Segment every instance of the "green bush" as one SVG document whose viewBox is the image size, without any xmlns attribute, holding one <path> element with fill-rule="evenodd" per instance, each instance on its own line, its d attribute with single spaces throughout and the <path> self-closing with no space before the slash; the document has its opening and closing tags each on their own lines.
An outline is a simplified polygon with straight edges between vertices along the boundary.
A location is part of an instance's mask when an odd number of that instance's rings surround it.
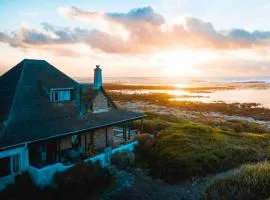
<svg viewBox="0 0 270 200">
<path fill-rule="evenodd" d="M 220 179 L 211 183 L 207 188 L 203 199 L 214 199 L 249 200 L 255 199 L 260 200 L 260 199 L 264 200 L 270 196 L 270 165 L 267 161 L 263 163 L 253 164 L 243 166 L 243 168 L 238 173 L 234 175 L 224 179 Z"/>
<path fill-rule="evenodd" d="M 255 123 L 246 121 L 236 120 L 229 120 L 225 122 L 221 124 L 220 123 L 221 128 L 230 128 L 236 132 L 237 133 L 243 132 L 247 132 L 261 134 L 269 132 L 267 129 Z"/>
<path fill-rule="evenodd" d="M 42 200 L 53 199 L 53 193 L 54 189 L 47 187 L 42 189 L 35 185 L 29 173 L 25 172 L 15 177 L 15 183 L 13 184 L 8 185 L 7 188 L 0 193 L 0 199 L 10 199 L 14 200 L 21 199 L 40 199 Z"/>
<path fill-rule="evenodd" d="M 270 139 L 270 134 L 261 134 L 243 133 L 239 134 L 232 131 L 224 131 L 217 128 L 212 128 L 206 125 L 190 123 L 184 123 L 186 124 L 172 126 L 160 132 L 157 138 L 153 138 L 145 136 L 139 139 L 139 143 L 136 149 L 136 157 L 138 157 L 145 160 L 150 168 L 151 172 L 154 177 L 162 178 L 166 181 L 171 183 L 199 176 L 205 176 L 212 173 L 216 173 L 236 167 L 249 162 L 256 162 L 270 158 L 270 149 L 269 145 Z"/>
<path fill-rule="evenodd" d="M 116 165 L 117 168 L 122 170 L 123 169 L 128 169 L 130 167 L 134 166 L 135 162 L 135 157 L 134 153 L 127 151 L 122 151 L 120 152 L 114 153 L 112 156 L 112 164 Z"/>
<path fill-rule="evenodd" d="M 175 123 L 173 123 L 163 120 L 159 119 L 154 119 L 150 120 L 146 119 L 143 123 L 143 132 L 153 134 L 155 134 L 169 127 Z M 133 124 L 133 126 L 140 130 L 140 125 L 141 127 L 140 121 L 135 121 Z"/>
<path fill-rule="evenodd" d="M 148 155 L 154 145 L 155 140 L 147 134 L 141 134 L 136 136 L 136 141 L 137 139 L 138 143 L 135 148 L 135 152 L 136 156 L 135 155 L 136 162 L 138 161 L 140 162 L 148 159 Z"/>
<path fill-rule="evenodd" d="M 42 188 L 42 189 L 35 185 L 30 177 L 29 173 L 23 173 L 22 175 L 18 175 L 14 184 L 9 185 L 5 190 L 0 193 L 0 199 L 9 199 L 13 200 L 22 199 L 30 199 L 53 200 L 55 199 L 60 200 L 83 199 L 91 199 L 96 198 L 107 188 L 114 182 L 114 178 L 106 168 L 102 168 L 98 163 L 90 164 L 81 163 L 65 172 L 56 174 L 54 178 L 56 184 L 56 188 L 48 187 Z"/>
<path fill-rule="evenodd" d="M 55 177 L 55 181 L 58 187 L 57 188 L 58 197 L 61 199 L 84 199 L 87 197 L 92 197 L 96 195 L 100 192 L 107 188 L 113 181 L 113 177 L 110 173 L 108 169 L 102 167 L 97 163 L 86 164 L 84 163 L 79 163 L 74 167 L 65 172 L 56 174 Z"/>
</svg>

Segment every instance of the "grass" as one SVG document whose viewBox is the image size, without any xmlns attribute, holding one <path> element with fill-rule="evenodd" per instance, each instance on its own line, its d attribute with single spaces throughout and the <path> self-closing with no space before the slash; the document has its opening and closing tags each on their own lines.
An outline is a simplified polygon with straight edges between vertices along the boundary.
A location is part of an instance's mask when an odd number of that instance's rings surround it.
<svg viewBox="0 0 270 200">
<path fill-rule="evenodd" d="M 269 130 L 262 126 L 256 123 L 247 121 L 239 120 L 233 120 L 221 121 L 217 121 L 206 119 L 202 119 L 203 122 L 211 126 L 217 127 L 223 130 L 232 131 L 237 133 L 246 132 L 255 133 L 260 134 L 269 133 Z M 207 120 L 209 121 L 206 121 Z"/>
<path fill-rule="evenodd" d="M 270 197 L 270 162 L 261 162 L 263 163 L 251 164 L 243 166 L 241 170 L 236 174 L 231 176 L 224 179 L 220 179 L 213 182 L 207 187 L 206 192 L 203 199 L 224 199 L 250 200 L 255 199 L 262 200 L 266 199 Z"/>
<path fill-rule="evenodd" d="M 206 125 L 195 123 L 181 121 L 179 124 L 175 122 L 167 122 L 168 127 L 161 130 L 156 138 L 147 138 L 139 139 L 139 144 L 137 150 L 138 157 L 145 161 L 150 169 L 153 176 L 159 178 L 161 178 L 168 182 L 177 182 L 189 179 L 193 177 L 199 177 L 237 167 L 245 163 L 261 161 L 270 158 L 270 135 L 261 133 L 259 134 L 243 132 L 239 133 L 231 130 L 223 130 Z M 157 122 L 152 119 L 146 122 L 146 124 L 152 120 L 151 124 Z"/>
</svg>

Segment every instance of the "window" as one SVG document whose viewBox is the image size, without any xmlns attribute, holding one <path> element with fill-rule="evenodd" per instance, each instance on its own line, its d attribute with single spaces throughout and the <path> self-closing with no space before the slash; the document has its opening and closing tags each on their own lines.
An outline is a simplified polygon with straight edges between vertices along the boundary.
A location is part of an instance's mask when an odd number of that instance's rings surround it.
<svg viewBox="0 0 270 200">
<path fill-rule="evenodd" d="M 7 176 L 11 174 L 10 163 L 11 163 L 10 161 L 10 157 L 4 157 L 6 158 L 1 158 L 0 161 L 0 167 L 1 165 L 0 170 L 0 177 L 2 177 Z"/>
<path fill-rule="evenodd" d="M 71 100 L 71 94 L 70 90 L 55 90 L 57 91 L 52 91 L 52 93 L 51 98 L 53 102 L 69 101 Z"/>
<path fill-rule="evenodd" d="M 19 172 L 20 170 L 19 166 L 20 166 L 19 162 L 20 164 L 20 158 L 18 154 L 12 157 L 13 165 L 13 172 Z"/>
<path fill-rule="evenodd" d="M 78 135 L 73 135 L 72 137 L 71 135 L 72 147 L 75 148 L 79 147 L 80 139 Z"/>
</svg>

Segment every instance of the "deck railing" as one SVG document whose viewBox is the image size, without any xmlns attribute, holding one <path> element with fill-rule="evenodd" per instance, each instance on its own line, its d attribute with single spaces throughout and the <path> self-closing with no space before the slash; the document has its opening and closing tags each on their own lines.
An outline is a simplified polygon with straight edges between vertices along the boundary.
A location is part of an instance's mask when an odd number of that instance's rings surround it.
<svg viewBox="0 0 270 200">
<path fill-rule="evenodd" d="M 69 164 L 69 165 L 59 162 L 42 168 L 37 168 L 33 166 L 29 165 L 29 171 L 31 176 L 36 184 L 42 187 L 43 187 L 52 183 L 53 178 L 56 173 L 65 171 L 72 167 L 76 166 L 75 165 L 74 163 Z M 110 163 L 110 156 L 107 155 L 109 154 L 113 154 L 120 151 L 133 151 L 138 142 L 136 141 L 131 142 L 131 143 L 119 146 L 118 147 L 113 149 L 114 148 L 109 147 L 105 148 L 103 153 L 98 154 L 92 157 L 90 157 L 84 160 L 83 161 L 87 163 L 92 162 L 99 162 L 102 167 L 107 167 Z M 107 149 L 110 148 L 112 149 Z"/>
</svg>

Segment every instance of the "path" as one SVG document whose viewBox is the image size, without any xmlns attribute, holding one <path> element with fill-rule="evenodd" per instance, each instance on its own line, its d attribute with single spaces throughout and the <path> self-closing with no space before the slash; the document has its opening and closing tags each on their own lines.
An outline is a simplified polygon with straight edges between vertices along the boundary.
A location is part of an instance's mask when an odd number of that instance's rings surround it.
<svg viewBox="0 0 270 200">
<path fill-rule="evenodd" d="M 119 171 L 117 176 L 120 178 L 120 182 L 119 188 L 117 188 L 111 192 L 105 195 L 107 197 L 102 199 L 125 200 L 164 200 L 162 199 L 171 200 L 178 200 L 185 199 L 196 200 L 200 199 L 203 192 L 206 188 L 207 184 L 218 179 L 224 178 L 232 175 L 239 171 L 239 168 L 224 172 L 211 176 L 205 178 L 201 178 L 196 180 L 191 183 L 184 183 L 175 185 L 171 185 L 166 183 L 161 180 L 153 180 L 148 174 L 147 170 L 138 169 L 134 169 L 132 173 L 122 172 L 124 171 Z"/>
</svg>

